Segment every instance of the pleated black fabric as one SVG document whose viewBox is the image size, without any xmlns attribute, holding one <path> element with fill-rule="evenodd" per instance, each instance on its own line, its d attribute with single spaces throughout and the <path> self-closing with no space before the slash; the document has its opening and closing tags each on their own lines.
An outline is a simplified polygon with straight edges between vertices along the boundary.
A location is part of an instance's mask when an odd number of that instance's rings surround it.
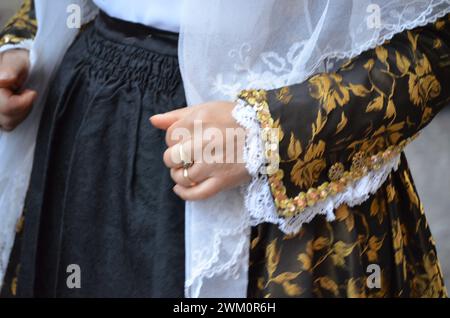
<svg viewBox="0 0 450 318">
<path fill-rule="evenodd" d="M 153 128 L 148 120 L 151 115 L 186 106 L 177 57 L 178 34 L 113 19 L 101 13 L 94 22 L 83 31 L 68 51 L 52 84 L 39 131 L 31 181 L 26 203 L 25 223 L 18 283 L 18 295 L 47 297 L 183 297 L 184 271 L 184 203 L 172 191 L 173 184 L 161 158 L 165 149 L 164 132 Z M 80 265 L 81 273 L 81 288 L 68 288 L 66 280 L 69 276 L 67 269 L 70 264 Z"/>
</svg>

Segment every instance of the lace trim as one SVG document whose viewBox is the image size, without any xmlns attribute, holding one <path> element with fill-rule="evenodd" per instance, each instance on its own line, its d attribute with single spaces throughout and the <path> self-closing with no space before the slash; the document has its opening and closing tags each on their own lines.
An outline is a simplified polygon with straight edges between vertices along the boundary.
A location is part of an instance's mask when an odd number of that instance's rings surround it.
<svg viewBox="0 0 450 318">
<path fill-rule="evenodd" d="M 397 170 L 400 160 L 400 154 L 386 162 L 378 169 L 369 171 L 366 175 L 350 183 L 340 192 L 334 195 L 330 195 L 326 199 L 306 208 L 300 213 L 294 216 L 285 218 L 278 215 L 274 200 L 271 191 L 269 179 L 266 175 L 256 173 L 265 162 L 254 155 L 257 152 L 262 153 L 263 146 L 259 132 L 261 128 L 257 119 L 257 112 L 253 107 L 241 100 L 239 100 L 233 111 L 233 116 L 239 124 L 248 130 L 244 152 L 244 159 L 246 163 L 246 168 L 252 176 L 252 180 L 245 191 L 245 206 L 250 218 L 249 223 L 253 226 L 266 222 L 277 224 L 280 229 L 287 234 L 293 234 L 298 232 L 303 224 L 309 222 L 317 215 L 326 215 L 327 221 L 332 221 L 335 219 L 334 210 L 338 208 L 341 204 L 346 204 L 351 207 L 362 203 L 378 190 L 387 179 L 391 172 Z M 258 160 L 248 160 L 256 157 Z"/>
<path fill-rule="evenodd" d="M 342 192 L 356 181 L 367 175 L 370 171 L 378 171 L 385 165 L 398 156 L 407 144 L 417 136 L 417 135 L 402 141 L 397 145 L 392 145 L 383 151 L 376 154 L 367 154 L 360 152 L 354 155 L 352 167 L 349 171 L 343 171 L 344 167 L 341 163 L 337 163 L 332 166 L 329 173 L 332 182 L 325 182 L 316 188 L 314 187 L 309 188 L 307 192 L 301 192 L 293 198 L 287 196 L 287 192 L 283 180 L 283 172 L 278 166 L 280 156 L 277 151 L 279 142 L 278 138 L 271 138 L 267 132 L 277 128 L 271 115 L 267 99 L 267 92 L 264 90 L 245 90 L 238 96 L 255 109 L 256 113 L 256 117 L 260 124 L 261 136 L 260 138 L 263 143 L 263 151 L 267 164 L 264 172 L 268 174 L 269 182 L 277 210 L 279 215 L 286 218 L 291 218 L 303 212 L 309 207 L 314 206 L 330 197 Z"/>
<path fill-rule="evenodd" d="M 245 164 L 247 170 L 252 177 L 251 182 L 243 189 L 245 197 L 245 207 L 250 217 L 249 225 L 255 226 L 261 223 L 266 222 L 278 224 L 281 218 L 278 215 L 271 192 L 267 175 L 259 173 L 261 169 L 267 162 L 264 156 L 264 147 L 260 133 L 261 129 L 260 124 L 257 118 L 257 113 L 255 109 L 244 101 L 239 99 L 232 113 L 234 118 L 240 126 L 244 127 L 247 131 L 244 149 L 243 157 Z"/>
<path fill-rule="evenodd" d="M 322 54 L 308 68 L 305 72 L 301 74 L 293 68 L 283 72 L 275 72 L 271 71 L 274 67 L 272 63 L 267 59 L 261 59 L 264 67 L 264 72 L 257 71 L 249 67 L 247 62 L 248 58 L 245 51 L 249 51 L 251 47 L 250 43 L 244 43 L 241 48 L 230 51 L 230 56 L 239 56 L 240 60 L 235 64 L 240 77 L 246 79 L 239 81 L 235 78 L 231 81 L 225 80 L 223 72 L 219 74 L 214 81 L 214 90 L 230 98 L 235 98 L 243 89 L 255 88 L 274 89 L 299 83 L 319 72 L 325 63 L 327 65 L 325 71 L 331 71 L 336 63 L 345 61 L 356 57 L 367 51 L 383 44 L 390 40 L 396 35 L 405 31 L 425 26 L 430 23 L 434 23 L 439 19 L 450 13 L 450 7 L 443 7 L 450 4 L 450 0 L 441 0 L 432 3 L 414 20 L 401 23 L 402 18 L 399 16 L 399 24 L 384 24 L 379 31 L 379 36 L 366 41 L 355 48 L 342 51 L 333 51 Z M 272 51 L 265 51 L 260 54 L 261 57 L 275 55 L 280 62 L 288 64 L 288 57 L 279 55 Z M 294 43 L 287 52 L 295 51 L 299 43 Z M 290 58 L 295 60 L 298 56 Z"/>
<path fill-rule="evenodd" d="M 235 229 L 230 231 L 216 231 L 213 241 L 213 252 L 208 261 L 199 266 L 195 269 L 191 279 L 186 279 L 185 286 L 186 293 L 193 284 L 195 280 L 200 280 L 200 284 L 203 279 L 212 277 L 220 274 L 224 274 L 228 277 L 235 277 L 238 271 L 239 265 L 239 255 L 242 254 L 247 238 L 239 240 L 234 255 L 226 262 L 214 267 L 213 265 L 219 261 L 220 247 L 223 244 L 222 237 L 241 236 L 241 234 L 245 234 L 248 227 L 248 222 L 244 222 Z M 202 251 L 196 251 L 194 257 L 196 259 L 202 259 Z"/>
<path fill-rule="evenodd" d="M 243 196 L 239 189 L 233 189 L 219 193 L 213 200 L 187 202 L 187 224 L 191 224 L 191 231 L 196 234 L 187 239 L 187 267 L 185 286 L 185 296 L 194 298 L 201 297 L 239 297 L 245 297 L 246 288 L 242 284 L 246 277 L 243 273 L 247 272 L 248 266 L 250 227 L 248 215 L 241 212 L 245 211 Z M 216 287 L 205 294 L 203 286 L 211 283 L 211 279 L 221 287 Z M 237 284 L 241 288 L 236 288 Z"/>
<path fill-rule="evenodd" d="M 33 43 L 33 40 L 29 39 L 25 40 L 24 40 L 18 43 L 11 43 L 5 44 L 0 46 L 0 53 L 4 52 L 8 50 L 15 49 L 24 49 L 30 51 L 32 47 Z"/>
<path fill-rule="evenodd" d="M 427 9 L 422 12 L 419 17 L 412 21 L 402 24 L 388 25 L 390 24 L 384 25 L 384 28 L 389 31 L 385 35 L 380 37 L 375 40 L 368 41 L 363 44 L 356 49 L 343 52 L 334 52 L 320 60 L 322 61 L 328 58 L 347 59 L 355 57 L 368 50 L 384 44 L 386 41 L 390 40 L 397 34 L 401 33 L 406 30 L 411 30 L 420 27 L 426 26 L 427 24 L 436 22 L 439 19 L 450 13 L 450 7 L 443 9 L 435 14 L 431 15 L 435 8 L 442 6 L 444 4 L 450 4 L 450 0 L 442 0 L 432 4 L 427 7 Z"/>
<path fill-rule="evenodd" d="M 185 280 L 185 296 L 189 298 L 196 298 L 200 297 L 200 290 L 205 279 L 219 276 L 223 276 L 224 280 L 232 279 L 237 280 L 240 276 L 240 269 L 245 268 L 248 264 L 248 254 L 246 258 L 246 253 L 249 248 L 249 238 L 250 226 L 248 222 L 244 222 L 232 233 L 217 233 L 221 231 L 216 231 L 216 234 L 214 238 L 213 253 L 207 262 L 200 262 L 196 267 L 190 279 Z M 229 238 L 235 235 L 238 239 L 235 243 L 235 249 L 230 258 L 225 263 L 220 255 L 224 250 L 222 247 L 224 243 L 223 239 L 231 239 Z M 197 255 L 196 259 L 201 259 L 201 252 L 197 251 Z"/>
<path fill-rule="evenodd" d="M 242 100 L 238 100 L 236 105 L 232 112 L 232 114 L 237 123 L 246 129 L 246 141 L 245 141 L 243 158 L 246 164 L 246 167 L 251 176 L 255 176 L 259 173 L 260 169 L 266 162 L 264 155 L 264 149 L 260 133 L 261 128 L 257 118 L 255 109 Z"/>
<path fill-rule="evenodd" d="M 400 156 L 398 156 L 386 164 L 380 170 L 371 172 L 364 177 L 350 185 L 342 192 L 336 195 L 329 197 L 325 200 L 305 209 L 302 213 L 290 218 L 282 218 L 278 216 L 271 193 L 269 183 L 266 176 L 258 177 L 254 178 L 248 187 L 245 200 L 247 210 L 252 219 L 252 225 L 256 225 L 265 222 L 277 224 L 280 230 L 287 234 L 293 234 L 298 233 L 304 223 L 308 223 L 317 215 L 325 215 L 328 222 L 335 220 L 334 210 L 343 204 L 347 204 L 350 207 L 356 206 L 362 204 L 384 184 L 391 172 L 397 170 L 400 160 Z"/>
</svg>

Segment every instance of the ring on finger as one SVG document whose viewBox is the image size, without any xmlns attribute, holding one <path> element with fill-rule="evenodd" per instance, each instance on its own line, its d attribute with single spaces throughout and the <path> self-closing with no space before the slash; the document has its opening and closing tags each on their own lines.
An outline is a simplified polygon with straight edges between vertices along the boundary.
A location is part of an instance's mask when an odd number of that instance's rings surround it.
<svg viewBox="0 0 450 318">
<path fill-rule="evenodd" d="M 183 150 L 183 144 L 180 143 L 179 150 L 180 159 L 182 164 L 183 170 L 184 168 L 183 175 L 184 175 L 187 173 L 187 169 L 191 167 L 193 164 L 193 162 L 188 158 Z M 185 172 L 186 170 L 186 173 Z"/>
<path fill-rule="evenodd" d="M 190 186 L 195 186 L 197 183 L 192 180 L 189 176 L 188 168 L 190 167 L 183 167 L 183 176 L 190 184 Z"/>
</svg>

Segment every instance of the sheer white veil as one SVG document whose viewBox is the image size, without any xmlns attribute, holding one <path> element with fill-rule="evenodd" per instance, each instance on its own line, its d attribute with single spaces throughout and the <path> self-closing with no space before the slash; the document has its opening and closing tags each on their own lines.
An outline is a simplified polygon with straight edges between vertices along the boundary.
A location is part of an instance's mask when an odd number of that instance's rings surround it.
<svg viewBox="0 0 450 318">
<path fill-rule="evenodd" d="M 212 100 L 224 99 L 233 100 L 240 89 L 257 88 L 271 88 L 300 82 L 316 72 L 333 69 L 342 59 L 352 57 L 389 39 L 396 33 L 432 22 L 450 12 L 450 0 L 207 0 L 185 0 L 183 6 L 179 47 L 180 65 L 188 101 L 190 105 Z M 30 173 L 37 128 L 48 82 L 66 50 L 76 35 L 75 31 L 67 28 L 65 22 L 67 6 L 75 2 L 82 7 L 83 21 L 87 21 L 95 16 L 95 7 L 90 0 L 61 0 L 55 1 L 35 0 L 39 30 L 32 47 L 33 69 L 29 84 L 41 93 L 31 116 L 17 129 L 11 133 L 0 132 L 0 283 L 5 271 L 14 237 L 14 227 L 21 213 Z M 186 208 L 186 295 L 192 297 L 246 297 L 250 226 L 261 222 L 245 212 L 244 196 L 240 189 L 235 189 L 201 202 L 188 202 Z"/>
<path fill-rule="evenodd" d="M 316 72 L 332 70 L 344 59 L 353 57 L 390 39 L 397 33 L 429 23 L 449 12 L 450 1 L 433 0 L 215 0 L 186 0 L 182 20 L 180 44 L 180 63 L 189 104 L 195 104 L 211 100 L 234 99 L 239 90 L 251 88 L 273 88 L 301 82 Z M 232 190 L 205 201 L 187 203 L 186 240 L 186 295 L 193 297 L 242 297 L 246 297 L 250 226 L 262 222 L 245 212 L 244 194 L 237 190 Z"/>
<path fill-rule="evenodd" d="M 312 74 L 322 70 L 329 60 L 336 57 L 341 58 L 353 57 L 388 40 L 395 34 L 435 20 L 448 12 L 450 1 L 440 0 L 250 0 L 243 1 L 235 0 L 185 1 L 185 7 L 183 11 L 180 47 L 180 60 L 189 101 L 193 103 L 219 98 L 233 98 L 239 90 L 251 87 L 260 88 L 278 87 L 302 81 Z"/>
</svg>

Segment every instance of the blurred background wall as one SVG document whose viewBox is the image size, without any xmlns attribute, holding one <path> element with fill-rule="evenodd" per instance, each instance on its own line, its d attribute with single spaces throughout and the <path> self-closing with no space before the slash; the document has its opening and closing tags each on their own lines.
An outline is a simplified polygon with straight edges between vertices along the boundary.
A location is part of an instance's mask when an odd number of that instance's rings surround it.
<svg viewBox="0 0 450 318">
<path fill-rule="evenodd" d="M 0 3 L 0 26 L 3 26 L 19 7 L 22 2 L 22 0 L 1 0 Z"/>
<path fill-rule="evenodd" d="M 419 137 L 411 144 L 406 148 L 406 153 L 418 192 L 423 203 L 430 228 L 437 245 L 437 250 L 446 281 L 447 289 L 450 290 L 450 105 L 437 115 L 435 119 L 424 129 Z M 450 89 L 450 83 L 445 83 L 448 85 L 442 89 Z"/>
<path fill-rule="evenodd" d="M 429 126 L 424 129 L 420 137 L 413 142 L 407 149 L 406 152 L 418 191 L 425 207 L 425 211 L 434 237 L 436 241 L 439 256 L 446 281 L 447 286 L 450 291 L 450 105 L 446 110 L 442 111 Z M 3 26 L 19 7 L 23 0 L 1 0 L 0 5 L 0 25 Z M 443 89 L 450 89 L 450 84 L 448 87 Z"/>
</svg>

